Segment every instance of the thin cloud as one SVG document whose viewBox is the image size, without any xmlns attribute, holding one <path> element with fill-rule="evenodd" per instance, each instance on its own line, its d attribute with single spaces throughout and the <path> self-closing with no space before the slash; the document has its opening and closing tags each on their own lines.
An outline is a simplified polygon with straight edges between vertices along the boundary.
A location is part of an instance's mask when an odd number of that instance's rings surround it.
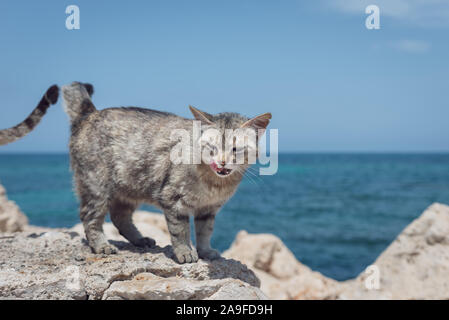
<svg viewBox="0 0 449 320">
<path fill-rule="evenodd" d="M 414 40 L 401 40 L 393 44 L 393 47 L 398 50 L 401 51 L 409 53 L 419 53 L 417 54 L 427 53 L 430 49 L 431 46 L 430 43 L 424 41 Z"/>
<path fill-rule="evenodd" d="M 381 17 L 389 17 L 396 20 L 421 26 L 434 27 L 449 27 L 449 0 L 323 0 L 328 8 L 331 8 L 338 11 L 350 14 L 364 14 L 365 8 L 369 5 L 379 5 Z"/>
</svg>

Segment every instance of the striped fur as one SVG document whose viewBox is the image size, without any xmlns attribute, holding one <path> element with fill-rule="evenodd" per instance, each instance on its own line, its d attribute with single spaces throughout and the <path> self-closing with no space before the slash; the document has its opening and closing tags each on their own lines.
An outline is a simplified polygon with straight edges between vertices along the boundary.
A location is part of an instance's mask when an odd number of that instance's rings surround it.
<svg viewBox="0 0 449 320">
<path fill-rule="evenodd" d="M 193 140 L 194 120 L 181 117 L 171 113 L 135 107 L 108 108 L 97 111 L 90 98 L 91 86 L 77 82 L 62 87 L 62 97 L 71 122 L 70 156 L 76 192 L 80 201 L 80 214 L 87 240 L 93 252 L 101 254 L 114 254 L 118 249 L 107 241 L 102 228 L 106 213 L 110 213 L 111 220 L 122 236 L 136 246 L 153 248 L 155 241 L 142 235 L 133 223 L 132 214 L 143 203 L 154 205 L 164 211 L 175 259 L 180 263 L 196 262 L 199 258 L 212 260 L 220 258 L 220 253 L 210 246 L 216 213 L 232 197 L 250 163 L 246 160 L 241 164 L 231 163 L 236 156 L 236 148 L 232 148 L 234 137 L 228 129 L 238 129 L 245 125 L 255 129 L 266 128 L 272 115 L 266 114 L 251 119 L 237 113 L 228 112 L 212 115 L 194 108 L 190 108 L 196 120 L 201 122 L 201 135 L 209 129 L 214 129 L 228 146 L 223 150 L 221 140 L 211 147 L 204 146 L 203 150 L 209 150 L 210 158 L 198 164 L 174 163 L 171 157 L 174 148 L 189 149 Z M 194 215 L 196 248 L 191 243 L 189 216 Z M 186 133 L 189 139 L 173 140 L 173 133 L 180 130 Z M 250 147 L 257 152 L 257 146 L 248 144 L 243 148 L 247 155 Z M 207 139 L 208 146 L 216 141 Z"/>
<path fill-rule="evenodd" d="M 8 129 L 0 130 L 0 145 L 5 145 L 13 142 L 23 137 L 32 131 L 39 123 L 45 114 L 50 105 L 54 104 L 57 102 L 59 94 L 59 89 L 57 85 L 52 85 L 47 91 L 42 98 L 37 106 L 29 116 L 23 121 L 17 125 L 13 127 Z"/>
<path fill-rule="evenodd" d="M 62 87 L 63 101 L 64 108 L 66 112 L 69 116 L 72 126 L 76 126 L 76 123 L 81 120 L 86 116 L 96 111 L 97 110 L 91 100 L 91 98 L 94 92 L 94 88 L 91 84 L 78 82 L 73 82 L 72 84 Z"/>
</svg>

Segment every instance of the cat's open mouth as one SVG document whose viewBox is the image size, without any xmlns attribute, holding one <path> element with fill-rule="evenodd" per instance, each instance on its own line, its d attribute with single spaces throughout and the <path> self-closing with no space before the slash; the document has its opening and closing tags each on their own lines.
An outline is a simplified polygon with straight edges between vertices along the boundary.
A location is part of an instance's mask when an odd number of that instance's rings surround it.
<svg viewBox="0 0 449 320">
<path fill-rule="evenodd" d="M 211 168 L 217 175 L 222 176 L 226 176 L 232 173 L 232 169 L 224 168 L 225 167 L 220 168 L 215 164 L 217 163 L 212 162 L 210 165 Z"/>
<path fill-rule="evenodd" d="M 222 168 L 218 168 L 215 170 L 218 175 L 225 176 L 229 175 L 232 171 L 232 169 Z"/>
</svg>

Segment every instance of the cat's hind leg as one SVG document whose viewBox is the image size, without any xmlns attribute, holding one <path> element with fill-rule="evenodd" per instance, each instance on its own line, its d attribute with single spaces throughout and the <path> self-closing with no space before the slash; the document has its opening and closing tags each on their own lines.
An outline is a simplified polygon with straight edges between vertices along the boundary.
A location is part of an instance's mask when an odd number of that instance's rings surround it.
<svg viewBox="0 0 449 320">
<path fill-rule="evenodd" d="M 117 200 L 112 201 L 109 209 L 110 213 L 111 219 L 114 225 L 118 230 L 121 235 L 134 245 L 138 247 L 154 247 L 156 243 L 153 239 L 147 237 L 143 237 L 134 224 L 132 220 L 132 215 L 136 208 L 137 204 L 130 203 L 123 201 Z"/>
</svg>

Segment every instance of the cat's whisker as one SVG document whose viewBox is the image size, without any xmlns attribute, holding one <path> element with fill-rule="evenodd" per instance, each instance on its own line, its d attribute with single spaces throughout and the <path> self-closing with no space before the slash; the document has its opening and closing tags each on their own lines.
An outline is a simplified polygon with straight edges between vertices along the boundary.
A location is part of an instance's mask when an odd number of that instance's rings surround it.
<svg viewBox="0 0 449 320">
<path fill-rule="evenodd" d="M 252 174 L 255 178 L 258 181 L 256 182 L 261 182 L 262 186 L 269 188 L 269 186 L 265 180 L 260 176 L 259 171 L 255 168 L 249 167 L 248 169 L 248 173 Z"/>
<path fill-rule="evenodd" d="M 259 181 L 261 181 L 264 185 L 265 183 L 265 181 L 261 178 L 259 174 L 256 170 L 256 169 L 249 167 L 248 169 L 247 167 L 247 172 L 253 176 Z M 255 171 L 252 171 L 253 170 Z"/>
<path fill-rule="evenodd" d="M 248 178 L 248 180 L 256 186 L 260 186 L 257 184 L 257 180 L 256 182 L 253 177 L 247 174 L 248 172 L 238 167 L 236 168 L 238 172 L 242 174 L 244 177 Z"/>
</svg>

